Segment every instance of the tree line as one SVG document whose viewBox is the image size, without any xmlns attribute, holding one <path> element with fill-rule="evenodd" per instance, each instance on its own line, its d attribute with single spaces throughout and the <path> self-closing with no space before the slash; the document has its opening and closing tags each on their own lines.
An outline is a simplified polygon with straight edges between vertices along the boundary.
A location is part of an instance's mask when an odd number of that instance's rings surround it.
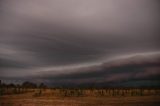
<svg viewBox="0 0 160 106">
<path fill-rule="evenodd" d="M 19 94 L 23 93 L 30 92 L 34 91 L 34 89 L 45 89 L 48 87 L 43 83 L 41 83 L 38 85 L 34 83 L 27 81 L 26 81 L 21 84 L 8 83 L 10 84 L 3 83 L 0 79 L 0 95 L 13 94 Z"/>
<path fill-rule="evenodd" d="M 37 84 L 27 81 L 26 81 L 21 84 L 14 84 L 12 83 L 8 84 L 2 83 L 1 79 L 0 81 L 0 96 L 3 95 L 16 94 L 20 94 L 30 92 L 34 92 L 34 95 L 32 96 L 40 96 L 45 95 L 45 90 L 50 90 L 50 94 L 56 96 L 62 96 L 66 97 L 75 96 L 137 96 L 154 95 L 160 95 L 160 89 L 158 88 L 91 88 L 93 87 L 87 88 L 75 88 L 57 87 L 51 88 L 47 87 L 44 83 Z"/>
<path fill-rule="evenodd" d="M 155 89 L 139 88 L 107 88 L 103 89 L 61 89 L 59 90 L 59 94 L 61 94 L 63 96 L 139 96 L 154 95 L 160 95 L 160 89 Z"/>
</svg>

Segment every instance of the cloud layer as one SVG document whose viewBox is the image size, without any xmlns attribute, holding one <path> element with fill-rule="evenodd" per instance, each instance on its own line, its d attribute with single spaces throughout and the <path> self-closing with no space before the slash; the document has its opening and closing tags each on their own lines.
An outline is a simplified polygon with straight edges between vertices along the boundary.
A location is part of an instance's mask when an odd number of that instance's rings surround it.
<svg viewBox="0 0 160 106">
<path fill-rule="evenodd" d="M 65 85 L 72 86 L 76 85 L 75 86 L 79 85 L 81 86 L 85 85 L 100 86 L 123 86 L 152 86 L 152 83 L 148 83 L 148 81 L 153 83 L 154 86 L 160 86 L 159 84 L 160 80 L 159 78 L 160 74 L 160 56 L 159 52 L 158 54 L 145 54 L 131 55 L 128 57 L 110 61 L 97 65 L 86 67 L 76 68 L 68 70 L 67 69 L 63 69 L 63 71 L 59 73 L 55 73 L 55 71 L 48 71 L 36 73 L 38 74 L 31 77 L 34 78 L 40 81 L 44 81 L 50 85 L 54 86 L 55 85 L 63 86 Z M 143 82 L 141 85 L 135 83 L 140 83 L 138 82 Z M 136 85 L 132 85 L 133 81 Z M 129 84 L 124 85 L 122 84 L 127 83 Z"/>
<path fill-rule="evenodd" d="M 73 74 L 70 76 L 63 75 L 55 77 L 65 79 L 67 77 L 71 78 L 72 76 L 76 79 L 82 76 L 90 78 L 95 73 L 91 74 L 92 70 L 103 70 L 99 65 L 120 56 L 126 56 L 129 54 L 144 53 L 151 52 L 151 53 L 160 51 L 159 44 L 159 21 L 160 17 L 159 12 L 159 1 L 155 0 L 154 1 L 148 0 L 119 0 L 121 1 L 113 0 L 64 0 L 29 0 L 25 1 L 17 0 L 1 0 L 0 3 L 0 70 L 0 78 L 16 78 L 35 75 L 38 73 L 50 71 L 57 74 L 62 73 L 60 74 L 66 73 L 70 74 L 74 70 L 81 73 Z M 127 73 L 121 73 L 117 75 L 107 74 L 108 79 L 102 79 L 105 77 L 98 77 L 102 80 L 106 80 L 111 81 L 119 77 L 130 76 L 130 74 L 126 72 Z M 159 68 L 155 67 L 151 67 L 145 70 L 158 70 Z M 86 69 L 84 68 L 94 66 L 94 68 Z M 135 67 L 130 67 L 132 71 Z M 93 81 L 98 78 L 93 77 Z M 83 79 L 85 83 L 88 80 Z M 114 67 L 118 70 L 117 66 Z M 87 73 L 81 74 L 86 71 Z M 110 78 L 109 76 L 115 76 Z M 140 74 L 136 76 L 142 75 Z"/>
</svg>

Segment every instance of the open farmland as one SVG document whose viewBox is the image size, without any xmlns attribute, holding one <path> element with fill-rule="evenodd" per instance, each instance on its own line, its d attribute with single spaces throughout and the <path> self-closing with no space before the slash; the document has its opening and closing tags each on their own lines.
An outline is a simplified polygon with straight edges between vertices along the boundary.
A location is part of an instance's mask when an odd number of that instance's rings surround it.
<svg viewBox="0 0 160 106">
<path fill-rule="evenodd" d="M 24 92 L 15 93 L 15 92 L 15 90 L 10 88 L 11 89 L 7 91 L 11 91 L 7 94 L 7 92 L 4 94 L 0 96 L 0 106 L 158 106 L 160 103 L 160 94 L 159 89 L 28 89 Z M 13 92 L 11 93 L 12 90 L 14 93 Z"/>
</svg>

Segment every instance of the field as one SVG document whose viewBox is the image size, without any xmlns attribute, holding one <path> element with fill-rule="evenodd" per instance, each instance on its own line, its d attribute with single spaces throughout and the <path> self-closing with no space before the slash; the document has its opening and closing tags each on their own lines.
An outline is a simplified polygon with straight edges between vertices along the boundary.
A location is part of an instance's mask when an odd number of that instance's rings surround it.
<svg viewBox="0 0 160 106">
<path fill-rule="evenodd" d="M 10 89 L 6 90 L 4 94 L 0 96 L 0 106 L 159 106 L 160 104 L 160 90 L 158 89 L 110 89 L 24 89 L 26 90 L 20 89 L 14 89 L 8 88 Z"/>
</svg>

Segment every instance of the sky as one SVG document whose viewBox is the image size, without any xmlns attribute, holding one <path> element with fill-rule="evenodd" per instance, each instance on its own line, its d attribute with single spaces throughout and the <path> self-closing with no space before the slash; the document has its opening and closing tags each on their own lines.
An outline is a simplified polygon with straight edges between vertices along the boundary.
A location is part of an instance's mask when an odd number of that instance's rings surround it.
<svg viewBox="0 0 160 106">
<path fill-rule="evenodd" d="M 160 27 L 159 0 L 24 0 L 1 0 L 0 3 L 0 74 L 0 79 L 18 79 L 31 77 L 40 81 L 46 80 L 50 83 L 57 79 L 62 80 L 69 74 L 67 78 L 73 83 L 74 77 L 72 78 L 75 74 L 81 77 L 78 77 L 85 82 L 94 82 L 99 78 L 103 81 L 107 80 L 103 77 L 96 76 L 90 80 L 90 76 L 94 70 L 98 71 L 100 67 L 104 67 L 104 64 L 118 64 L 112 61 L 120 62 L 124 59 L 128 64 L 120 64 L 124 67 L 128 67 L 131 59 L 135 59 L 132 64 L 138 63 L 143 60 L 143 71 L 145 70 L 150 73 L 154 72 L 158 75 L 160 75 L 159 59 L 160 55 L 160 35 Z M 123 75 L 118 66 L 112 65 L 117 68 L 116 70 L 116 75 L 113 75 L 112 71 L 109 73 L 104 73 L 111 79 L 123 79 L 119 76 L 130 76 L 127 70 Z M 145 69 L 147 64 L 153 64 L 149 68 Z M 106 68 L 103 70 L 112 70 L 112 68 Z M 87 81 L 82 76 L 87 76 Z M 138 71 L 140 66 L 136 66 Z M 153 63 L 147 63 L 152 60 Z M 133 70 L 132 66 L 129 70 Z M 90 74 L 82 74 L 85 72 Z M 142 73 L 142 70 L 137 72 Z"/>
</svg>

